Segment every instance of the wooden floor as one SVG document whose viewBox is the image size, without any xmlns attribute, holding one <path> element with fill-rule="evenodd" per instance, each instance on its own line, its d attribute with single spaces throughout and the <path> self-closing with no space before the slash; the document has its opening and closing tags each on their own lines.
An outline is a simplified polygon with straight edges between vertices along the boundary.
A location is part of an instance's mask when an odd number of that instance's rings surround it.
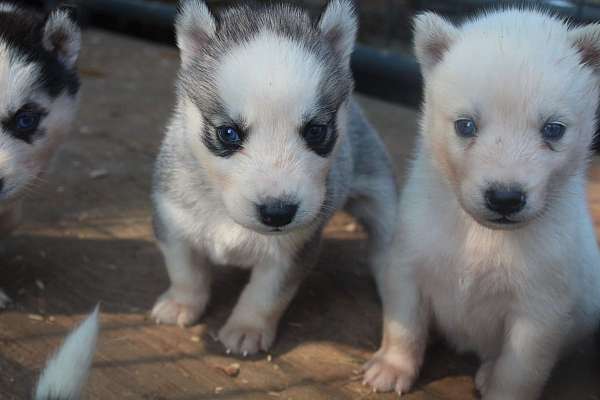
<svg viewBox="0 0 600 400">
<path fill-rule="evenodd" d="M 391 399 L 395 396 L 373 394 L 360 384 L 359 369 L 377 347 L 380 337 L 381 312 L 376 292 L 364 262 L 363 234 L 351 220 L 340 214 L 327 230 L 327 241 L 317 269 L 310 276 L 282 322 L 277 343 L 269 355 L 241 360 L 227 357 L 213 336 L 227 317 L 247 277 L 240 271 L 228 270 L 218 277 L 207 317 L 190 329 L 154 325 L 147 317 L 147 311 L 168 283 L 159 253 L 151 238 L 148 197 L 152 163 L 173 101 L 171 96 L 178 58 L 173 49 L 97 31 L 86 32 L 81 68 L 84 84 L 81 115 L 73 136 L 64 148 L 53 172 L 28 200 L 26 222 L 0 249 L 2 264 L 0 284 L 15 300 L 16 306 L 0 315 L 0 399 L 27 399 L 48 354 L 57 347 L 64 336 L 100 300 L 102 304 L 102 335 L 85 399 Z M 416 390 L 406 399 L 475 399 L 472 377 L 477 365 L 475 358 L 456 355 L 441 344 L 432 347 Z M 555 371 L 544 399 L 600 399 L 600 355 L 591 343 L 586 343 Z M 401 171 L 411 148 L 416 124 L 416 113 L 372 100 L 360 99 L 383 134 Z M 590 196 L 593 212 L 600 224 L 600 163 L 594 163 Z M 225 372 L 228 366 L 239 363 L 240 373 L 235 377 Z"/>
</svg>

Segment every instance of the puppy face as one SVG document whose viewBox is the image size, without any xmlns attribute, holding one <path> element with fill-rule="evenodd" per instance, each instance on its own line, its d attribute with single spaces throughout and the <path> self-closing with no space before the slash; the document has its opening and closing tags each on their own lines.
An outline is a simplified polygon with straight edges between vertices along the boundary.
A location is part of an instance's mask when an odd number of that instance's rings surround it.
<svg viewBox="0 0 600 400">
<path fill-rule="evenodd" d="M 55 149 L 70 126 L 76 109 L 78 82 L 74 67 L 79 49 L 79 30 L 66 12 L 56 11 L 45 18 L 28 11 L 5 5 L 0 8 L 0 201 L 6 201 L 20 196 L 28 186 L 35 184 L 37 178 L 46 167 Z"/>
<path fill-rule="evenodd" d="M 218 17 L 219 25 L 202 2 L 189 2 L 184 7 L 178 21 L 178 36 L 183 62 L 179 92 L 185 115 L 187 140 L 214 187 L 218 191 L 231 218 L 245 227 L 263 233 L 287 232 L 316 222 L 326 204 L 328 175 L 337 145 L 343 138 L 343 116 L 352 85 L 349 70 L 349 58 L 354 42 L 356 23 L 352 6 L 344 1 L 335 1 L 329 5 L 317 27 L 298 9 L 286 6 L 243 6 L 225 11 Z"/>
<path fill-rule="evenodd" d="M 536 12 L 506 11 L 482 17 L 458 28 L 431 14 L 422 15 L 417 22 L 417 52 L 422 63 L 427 89 L 423 123 L 426 142 L 440 171 L 446 176 L 464 210 L 480 223 L 491 228 L 506 229 L 516 228 L 543 215 L 558 196 L 569 195 L 566 183 L 574 175 L 582 175 L 593 135 L 598 95 L 598 82 L 594 74 L 595 60 L 586 51 L 593 48 L 582 31 L 571 30 L 561 21 Z"/>
</svg>

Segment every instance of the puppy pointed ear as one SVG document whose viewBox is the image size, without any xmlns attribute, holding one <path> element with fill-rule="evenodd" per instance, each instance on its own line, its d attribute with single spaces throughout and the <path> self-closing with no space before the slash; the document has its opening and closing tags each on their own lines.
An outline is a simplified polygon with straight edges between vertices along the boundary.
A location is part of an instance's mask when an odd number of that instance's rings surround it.
<svg viewBox="0 0 600 400">
<path fill-rule="evenodd" d="M 319 22 L 319 29 L 332 46 L 337 55 L 342 58 L 345 62 L 349 63 L 351 55 L 354 49 L 358 28 L 358 20 L 354 3 L 350 0 L 331 0 L 322 15 Z"/>
<path fill-rule="evenodd" d="M 579 51 L 581 58 L 582 65 L 587 65 L 595 69 L 600 71 L 600 24 L 596 23 L 574 29 L 569 32 L 569 38 L 575 47 Z"/>
<path fill-rule="evenodd" d="M 458 30 L 453 24 L 436 14 L 429 12 L 425 12 L 415 17 L 414 22 L 414 44 L 416 56 L 425 74 L 429 73 L 442 59 L 456 39 L 458 35 Z"/>
<path fill-rule="evenodd" d="M 75 65 L 79 55 L 81 43 L 81 31 L 75 19 L 75 14 L 73 8 L 61 8 L 50 13 L 46 20 L 43 30 L 42 44 L 45 49 L 55 55 L 66 67 L 71 68 Z"/>
<path fill-rule="evenodd" d="M 216 35 L 217 24 L 215 18 L 203 0 L 186 0 L 181 3 L 179 11 L 176 18 L 175 24 L 177 40 L 177 44 L 180 50 L 182 62 L 184 66 L 189 65 L 195 56 L 201 52 L 209 41 Z"/>
</svg>

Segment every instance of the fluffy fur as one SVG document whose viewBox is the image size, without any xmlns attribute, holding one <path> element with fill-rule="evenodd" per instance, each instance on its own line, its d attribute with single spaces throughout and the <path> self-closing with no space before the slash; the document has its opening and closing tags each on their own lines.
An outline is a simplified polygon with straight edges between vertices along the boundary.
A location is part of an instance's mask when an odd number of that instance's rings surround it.
<svg viewBox="0 0 600 400">
<path fill-rule="evenodd" d="M 246 4 L 220 11 L 215 17 L 201 0 L 184 2 L 177 20 L 177 32 L 182 61 L 177 90 L 178 102 L 157 161 L 154 186 L 155 231 L 164 256 L 172 287 L 157 300 L 152 312 L 158 322 L 188 325 L 198 320 L 209 302 L 212 266 L 231 265 L 252 269 L 251 278 L 219 336 L 225 347 L 234 353 L 246 355 L 269 349 L 275 338 L 278 322 L 304 277 L 316 261 L 324 227 L 335 211 L 344 206 L 361 220 L 370 232 L 371 252 L 375 255 L 390 244 L 397 195 L 391 164 L 381 142 L 352 99 L 353 84 L 350 72 L 349 58 L 354 45 L 357 22 L 353 6 L 348 0 L 334 0 L 329 4 L 320 20 L 315 24 L 303 10 L 289 5 L 262 5 Z M 257 208 L 271 199 L 297 203 L 297 211 L 291 223 L 274 229 L 261 221 Z M 244 133 L 242 145 L 234 151 L 224 145 L 217 133 L 220 126 L 232 126 Z M 310 146 L 303 135 L 307 126 L 326 126 L 326 140 Z"/>
<path fill-rule="evenodd" d="M 34 396 L 34 400 L 75 400 L 79 399 L 84 385 L 87 380 L 95 351 L 99 328 L 99 306 L 74 331 L 69 334 L 58 351 L 49 361 L 45 369 L 42 373 Z"/>
<path fill-rule="evenodd" d="M 456 27 L 435 14 L 426 13 L 416 17 L 415 32 L 416 52 L 425 77 L 425 99 L 417 154 L 400 201 L 399 226 L 393 247 L 377 280 L 384 305 L 384 329 L 382 346 L 365 368 L 365 381 L 376 390 L 407 393 L 419 372 L 430 328 L 435 327 L 460 351 L 475 351 L 483 361 L 475 381 L 485 400 L 529 400 L 537 398 L 562 350 L 596 329 L 600 312 L 600 259 L 593 227 L 586 201 L 586 170 L 599 96 L 598 81 L 600 24 L 577 28 L 542 12 L 514 9 L 485 14 Z M 526 197 L 526 207 L 503 220 L 487 206 L 484 193 L 494 185 L 519 185 Z M 542 134 L 544 125 L 555 120 L 567 126 L 563 138 L 548 141 Z M 455 131 L 455 120 L 470 118 L 478 125 L 474 137 L 460 137 Z"/>
<path fill-rule="evenodd" d="M 12 2 L 0 2 L 0 233 L 7 234 L 18 225 L 21 217 L 21 198 L 47 168 L 52 157 L 70 127 L 76 111 L 79 85 L 75 64 L 79 53 L 80 33 L 78 26 L 71 20 L 67 11 L 59 10 L 43 15 L 29 9 L 24 9 Z M 27 118 L 39 119 L 33 130 L 21 129 Z M 0 308 L 6 305 L 8 297 L 0 291 Z M 25 120 L 21 120 L 23 113 L 27 116 Z"/>
</svg>

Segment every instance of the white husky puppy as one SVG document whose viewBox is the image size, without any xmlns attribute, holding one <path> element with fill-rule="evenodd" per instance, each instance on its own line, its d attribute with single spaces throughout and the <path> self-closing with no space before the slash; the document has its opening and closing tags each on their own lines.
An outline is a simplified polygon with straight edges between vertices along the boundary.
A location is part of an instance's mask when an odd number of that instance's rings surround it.
<svg viewBox="0 0 600 400">
<path fill-rule="evenodd" d="M 421 367 L 430 327 L 438 328 L 459 351 L 475 351 L 483 361 L 475 382 L 485 400 L 531 400 L 539 396 L 556 360 L 568 345 L 595 330 L 600 316 L 600 258 L 586 199 L 586 172 L 599 100 L 600 24 L 576 28 L 543 12 L 512 9 L 484 14 L 458 27 L 429 12 L 415 18 L 415 48 L 425 78 L 425 100 L 417 155 L 401 200 L 398 229 L 393 249 L 377 280 L 384 305 L 384 329 L 382 346 L 365 368 L 365 382 L 380 391 L 394 390 L 401 394 L 409 390 Z"/>
<path fill-rule="evenodd" d="M 232 265 L 252 269 L 251 278 L 228 321 L 218 334 L 221 341 L 231 352 L 244 355 L 268 350 L 274 340 L 279 320 L 306 274 L 316 262 L 323 228 L 336 210 L 345 207 L 363 222 L 370 234 L 370 249 L 374 255 L 391 244 L 397 197 L 392 167 L 383 145 L 352 99 L 353 82 L 350 71 L 350 56 L 354 47 L 357 25 L 354 7 L 349 0 L 331 0 L 318 22 L 314 23 L 304 11 L 292 5 L 263 5 L 247 3 L 212 14 L 203 1 L 192 0 L 183 3 L 176 25 L 182 65 L 178 83 L 177 106 L 157 160 L 153 198 L 155 207 L 155 232 L 165 259 L 172 286 L 156 302 L 151 314 L 160 322 L 190 325 L 202 315 L 210 298 L 211 265 Z"/>
<path fill-rule="evenodd" d="M 75 66 L 80 46 L 80 29 L 66 10 L 57 10 L 47 14 L 42 14 L 30 9 L 17 6 L 17 2 L 0 2 L 0 235 L 8 233 L 17 226 L 21 218 L 21 198 L 47 168 L 49 163 L 70 127 L 77 109 L 79 82 Z M 8 297 L 0 290 L 0 309 L 9 301 Z"/>
</svg>

